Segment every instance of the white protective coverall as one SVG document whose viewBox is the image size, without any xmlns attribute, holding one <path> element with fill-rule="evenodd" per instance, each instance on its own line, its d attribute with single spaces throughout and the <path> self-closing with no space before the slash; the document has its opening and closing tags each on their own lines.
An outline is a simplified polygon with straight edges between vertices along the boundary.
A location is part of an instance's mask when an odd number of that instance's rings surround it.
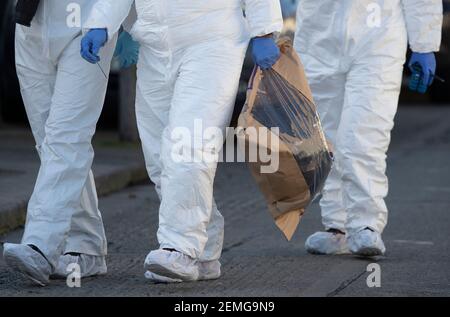
<svg viewBox="0 0 450 317">
<path fill-rule="evenodd" d="M 324 188 L 321 204 L 323 223 L 326 229 L 334 228 L 351 234 L 367 227 L 381 233 L 386 225 L 388 211 L 384 201 L 388 191 L 388 181 L 386 175 L 386 154 L 390 141 L 390 135 L 397 108 L 408 39 L 412 50 L 421 53 L 439 51 L 441 38 L 442 0 L 341 0 L 301 0 L 298 9 L 298 27 L 295 42 L 296 49 L 302 58 L 327 138 L 334 144 L 336 162 Z"/>
<path fill-rule="evenodd" d="M 138 125 L 149 174 L 161 199 L 158 238 L 161 248 L 172 248 L 201 261 L 217 260 L 220 256 L 223 242 L 224 221 L 213 200 L 213 184 L 217 163 L 203 160 L 179 162 L 171 155 L 175 148 L 186 153 L 193 153 L 197 158 L 209 151 L 216 154 L 222 146 L 223 138 L 215 139 L 213 151 L 201 144 L 205 139 L 203 132 L 212 127 L 219 128 L 223 132 L 228 125 L 232 114 L 240 76 L 246 51 L 250 38 L 281 31 L 283 24 L 279 0 L 189 0 L 136 0 L 137 20 L 131 32 L 134 38 L 140 42 L 141 46 L 138 68 L 137 101 L 136 106 Z M 115 34 L 134 0 L 100 0 L 95 6 L 86 26 L 90 28 L 107 28 L 110 34 Z M 180 128 L 189 134 L 188 139 L 178 140 L 171 135 L 180 132 Z M 201 122 L 202 127 L 194 128 L 195 122 Z M 246 19 L 243 14 L 242 3 L 246 10 Z"/>
<path fill-rule="evenodd" d="M 102 218 L 98 209 L 98 201 L 93 176 L 90 170 L 94 155 L 91 140 L 103 105 L 107 84 L 107 80 L 98 66 L 89 64 L 80 57 L 81 26 L 95 1 L 89 0 L 45 0 L 40 2 L 39 8 L 30 28 L 18 25 L 16 29 L 16 66 L 25 107 L 40 157 L 41 165 L 33 193 L 29 202 L 26 225 L 22 243 L 36 245 L 55 268 L 60 255 L 67 252 L 74 252 L 97 256 L 105 256 L 107 247 Z M 100 65 L 104 72 L 108 75 L 115 44 L 114 38 L 103 49 Z"/>
</svg>

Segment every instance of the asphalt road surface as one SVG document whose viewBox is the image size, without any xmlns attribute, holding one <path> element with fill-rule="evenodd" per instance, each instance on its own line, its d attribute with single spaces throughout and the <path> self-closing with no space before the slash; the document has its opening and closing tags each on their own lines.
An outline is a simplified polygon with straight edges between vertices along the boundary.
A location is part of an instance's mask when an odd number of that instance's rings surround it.
<svg viewBox="0 0 450 317">
<path fill-rule="evenodd" d="M 216 197 L 226 222 L 225 244 L 222 257 L 223 275 L 219 280 L 213 281 L 166 285 L 149 284 L 143 277 L 143 260 L 148 252 L 158 246 L 156 240 L 158 199 L 151 185 L 142 185 L 129 188 L 101 199 L 100 206 L 103 213 L 109 242 L 108 274 L 102 277 L 83 279 L 80 288 L 69 288 L 64 281 L 54 281 L 47 288 L 35 287 L 7 268 L 0 256 L 0 296 L 243 296 L 427 296 L 450 295 L 450 165 L 450 107 L 433 108 L 405 107 L 399 113 L 389 157 L 390 194 L 387 201 L 390 211 L 389 223 L 383 236 L 388 250 L 386 256 L 372 259 L 364 259 L 351 256 L 330 256 L 308 255 L 304 249 L 304 242 L 308 235 L 321 229 L 319 210 L 316 203 L 308 211 L 292 241 L 287 242 L 273 224 L 260 194 L 245 164 L 221 164 L 216 183 Z M 369 273 L 366 266 L 377 262 L 381 271 L 381 287 L 368 287 L 367 280 Z M 19 241 L 22 230 L 16 230 L 0 240 L 13 242 Z"/>
</svg>

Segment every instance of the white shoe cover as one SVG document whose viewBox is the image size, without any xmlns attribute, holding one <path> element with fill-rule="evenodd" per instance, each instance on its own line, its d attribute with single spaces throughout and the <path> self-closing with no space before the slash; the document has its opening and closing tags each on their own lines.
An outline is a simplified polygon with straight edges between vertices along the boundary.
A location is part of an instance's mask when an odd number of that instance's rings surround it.
<svg viewBox="0 0 450 317">
<path fill-rule="evenodd" d="M 221 263 L 217 260 L 213 260 L 215 261 L 198 262 L 199 272 L 199 280 L 209 280 L 218 279 L 221 275 Z"/>
<path fill-rule="evenodd" d="M 166 284 L 171 283 L 182 283 L 183 281 L 184 280 L 171 278 L 156 274 L 149 271 L 146 271 L 144 275 L 146 279 L 150 281 L 152 283 L 157 283 L 155 284 L 162 283 Z"/>
<path fill-rule="evenodd" d="M 9 267 L 25 276 L 40 286 L 46 286 L 49 282 L 49 277 L 52 271 L 52 268 L 50 264 L 43 255 L 36 251 L 28 245 L 5 243 L 3 253 L 5 262 Z"/>
<path fill-rule="evenodd" d="M 186 281 L 196 281 L 199 277 L 199 270 L 198 261 L 180 252 L 161 249 L 153 251 L 151 251 L 145 259 L 144 268 L 154 274 L 172 279 Z"/>
<path fill-rule="evenodd" d="M 346 235 L 341 233 L 335 232 L 330 232 L 317 232 L 312 235 L 306 240 L 305 245 L 307 252 L 314 254 L 333 255 L 350 254 L 347 243 Z"/>
<path fill-rule="evenodd" d="M 199 275 L 198 280 L 200 281 L 218 279 L 221 275 L 221 263 L 217 260 L 213 261 L 203 262 L 198 262 Z M 153 273 L 149 271 L 145 271 L 145 278 L 155 283 L 177 283 L 184 282 L 180 279 L 175 279 L 163 276 Z"/>
<path fill-rule="evenodd" d="M 198 262 L 198 280 L 201 281 L 214 280 L 219 278 L 221 274 L 220 268 L 221 266 L 220 262 L 217 259 L 216 261 Z M 180 279 L 175 279 L 156 274 L 149 271 L 146 271 L 144 277 L 154 283 L 180 283 L 184 281 Z"/>
<path fill-rule="evenodd" d="M 56 268 L 54 274 L 50 277 L 55 278 L 65 279 L 72 271 L 69 265 L 75 263 L 79 265 L 82 278 L 87 277 L 98 275 L 103 275 L 107 273 L 106 260 L 104 256 L 96 256 L 83 254 L 77 255 L 73 255 L 67 254 L 60 257 Z"/>
<path fill-rule="evenodd" d="M 348 239 L 348 243 L 350 250 L 353 254 L 364 256 L 373 256 L 382 255 L 386 252 L 385 246 L 381 237 L 380 233 L 379 233 L 368 228 L 366 228 L 354 234 L 350 235 Z"/>
</svg>

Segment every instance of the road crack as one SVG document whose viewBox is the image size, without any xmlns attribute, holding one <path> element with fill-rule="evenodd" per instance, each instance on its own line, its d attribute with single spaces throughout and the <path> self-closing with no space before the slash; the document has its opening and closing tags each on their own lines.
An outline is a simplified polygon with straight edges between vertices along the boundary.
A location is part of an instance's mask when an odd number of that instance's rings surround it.
<svg viewBox="0 0 450 317">
<path fill-rule="evenodd" d="M 352 278 L 348 279 L 343 282 L 334 290 L 326 295 L 328 297 L 332 297 L 337 295 L 352 284 L 358 280 L 361 276 L 365 275 L 366 271 L 365 269 L 363 272 Z"/>
</svg>

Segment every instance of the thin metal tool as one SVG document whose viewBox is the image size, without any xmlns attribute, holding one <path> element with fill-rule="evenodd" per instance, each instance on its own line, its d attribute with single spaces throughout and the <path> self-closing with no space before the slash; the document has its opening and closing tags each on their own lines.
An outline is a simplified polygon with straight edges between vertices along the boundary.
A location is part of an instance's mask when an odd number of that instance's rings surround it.
<svg viewBox="0 0 450 317">
<path fill-rule="evenodd" d="M 439 81 L 443 83 L 445 83 L 445 79 L 443 79 L 443 78 L 436 75 L 435 74 L 434 78 Z"/>
<path fill-rule="evenodd" d="M 106 79 L 108 79 L 108 77 L 104 71 L 99 63 L 98 62 L 96 63 L 101 71 L 105 78 Z"/>
</svg>

